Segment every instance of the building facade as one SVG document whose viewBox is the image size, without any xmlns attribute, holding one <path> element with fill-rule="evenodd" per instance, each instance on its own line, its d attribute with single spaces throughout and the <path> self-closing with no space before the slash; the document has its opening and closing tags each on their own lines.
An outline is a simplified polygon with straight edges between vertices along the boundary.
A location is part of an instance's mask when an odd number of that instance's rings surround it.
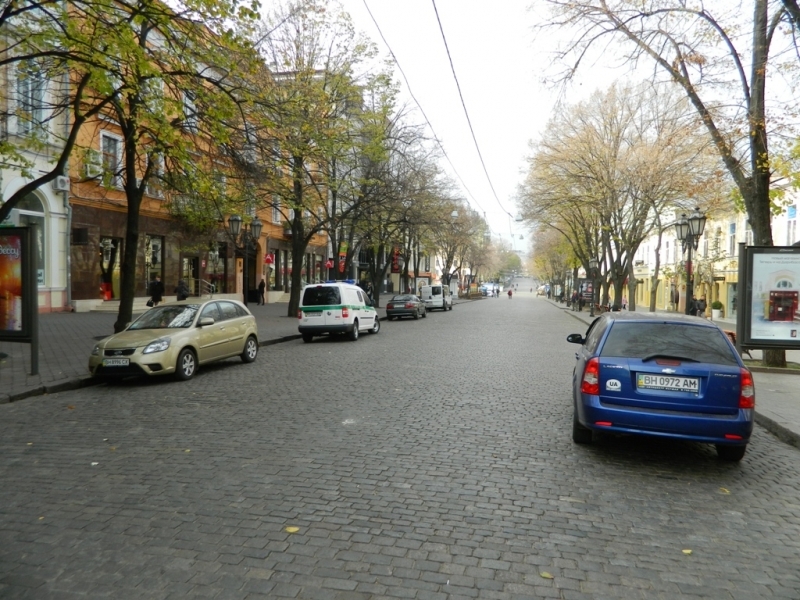
<svg viewBox="0 0 800 600">
<path fill-rule="evenodd" d="M 699 240 L 697 250 L 692 253 L 692 270 L 694 274 L 694 294 L 696 298 L 705 297 L 709 316 L 714 300 L 722 303 L 722 318 L 736 319 L 739 288 L 738 273 L 738 251 L 740 242 L 752 246 L 753 238 L 745 213 L 730 212 L 709 215 L 703 234 Z M 673 228 L 668 228 L 661 238 L 659 277 L 656 292 L 656 310 L 685 312 L 686 303 L 686 256 Z M 634 260 L 634 276 L 636 280 L 636 305 L 641 308 L 649 306 L 656 261 L 657 238 L 652 236 L 640 245 Z M 783 211 L 772 219 L 773 243 L 779 246 L 790 246 L 800 241 L 797 224 L 800 197 L 793 196 Z"/>
</svg>

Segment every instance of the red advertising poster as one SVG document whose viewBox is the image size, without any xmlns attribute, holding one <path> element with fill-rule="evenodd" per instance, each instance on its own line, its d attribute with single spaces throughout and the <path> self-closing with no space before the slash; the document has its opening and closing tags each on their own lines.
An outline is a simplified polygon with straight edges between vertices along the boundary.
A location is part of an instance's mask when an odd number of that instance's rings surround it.
<svg viewBox="0 0 800 600">
<path fill-rule="evenodd" d="M 400 273 L 401 271 L 399 264 L 400 253 L 400 249 L 398 247 L 394 247 L 392 252 L 391 273 Z"/>
<path fill-rule="evenodd" d="M 23 260 L 22 256 L 23 236 L 18 233 L 5 233 L 0 230 L 0 331 L 9 332 L 21 332 L 23 328 Z"/>
</svg>

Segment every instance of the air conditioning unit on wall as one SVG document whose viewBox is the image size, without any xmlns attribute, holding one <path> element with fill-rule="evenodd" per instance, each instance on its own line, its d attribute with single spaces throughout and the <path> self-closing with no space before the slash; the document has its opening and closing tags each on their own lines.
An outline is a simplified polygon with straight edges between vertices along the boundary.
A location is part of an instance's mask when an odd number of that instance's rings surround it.
<svg viewBox="0 0 800 600">
<path fill-rule="evenodd" d="M 58 176 L 51 182 L 53 190 L 58 191 L 69 191 L 70 187 L 70 181 L 69 177 L 63 176 Z"/>
<path fill-rule="evenodd" d="M 100 176 L 103 172 L 103 168 L 101 164 L 91 163 L 87 163 L 84 165 L 85 169 L 85 174 L 87 178 L 95 178 Z"/>
</svg>

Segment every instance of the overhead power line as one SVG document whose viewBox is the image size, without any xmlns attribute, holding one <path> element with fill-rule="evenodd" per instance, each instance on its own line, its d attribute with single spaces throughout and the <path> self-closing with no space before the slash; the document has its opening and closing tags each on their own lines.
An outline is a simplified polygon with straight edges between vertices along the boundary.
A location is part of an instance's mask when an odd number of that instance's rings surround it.
<svg viewBox="0 0 800 600">
<path fill-rule="evenodd" d="M 434 139 L 450 165 L 453 171 L 472 200 L 479 209 L 485 214 L 484 210 L 474 196 L 466 184 L 448 155 L 425 112 L 412 90 L 407 77 L 391 47 L 378 24 L 367 3 L 367 0 L 363 0 L 364 5 L 383 42 L 388 50 L 394 62 L 397 66 L 404 80 L 410 95 L 422 114 L 429 128 L 433 134 Z"/>
<path fill-rule="evenodd" d="M 510 212 L 503 206 L 496 192 L 491 180 L 480 149 L 463 96 L 460 85 L 454 66 L 452 58 L 443 28 L 439 15 L 435 0 L 432 0 L 433 7 L 450 64 L 452 73 L 457 87 L 459 96 L 475 147 L 488 182 L 496 201 L 502 210 L 512 217 Z"/>
</svg>

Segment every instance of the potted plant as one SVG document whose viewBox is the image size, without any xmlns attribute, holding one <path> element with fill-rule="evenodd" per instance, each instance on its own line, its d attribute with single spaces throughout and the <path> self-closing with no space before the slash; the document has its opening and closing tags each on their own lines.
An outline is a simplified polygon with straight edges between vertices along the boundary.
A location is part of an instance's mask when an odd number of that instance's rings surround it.
<svg viewBox="0 0 800 600">
<path fill-rule="evenodd" d="M 723 304 L 718 300 L 716 300 L 711 303 L 712 315 L 712 320 L 716 320 L 722 318 L 722 314 Z"/>
</svg>

